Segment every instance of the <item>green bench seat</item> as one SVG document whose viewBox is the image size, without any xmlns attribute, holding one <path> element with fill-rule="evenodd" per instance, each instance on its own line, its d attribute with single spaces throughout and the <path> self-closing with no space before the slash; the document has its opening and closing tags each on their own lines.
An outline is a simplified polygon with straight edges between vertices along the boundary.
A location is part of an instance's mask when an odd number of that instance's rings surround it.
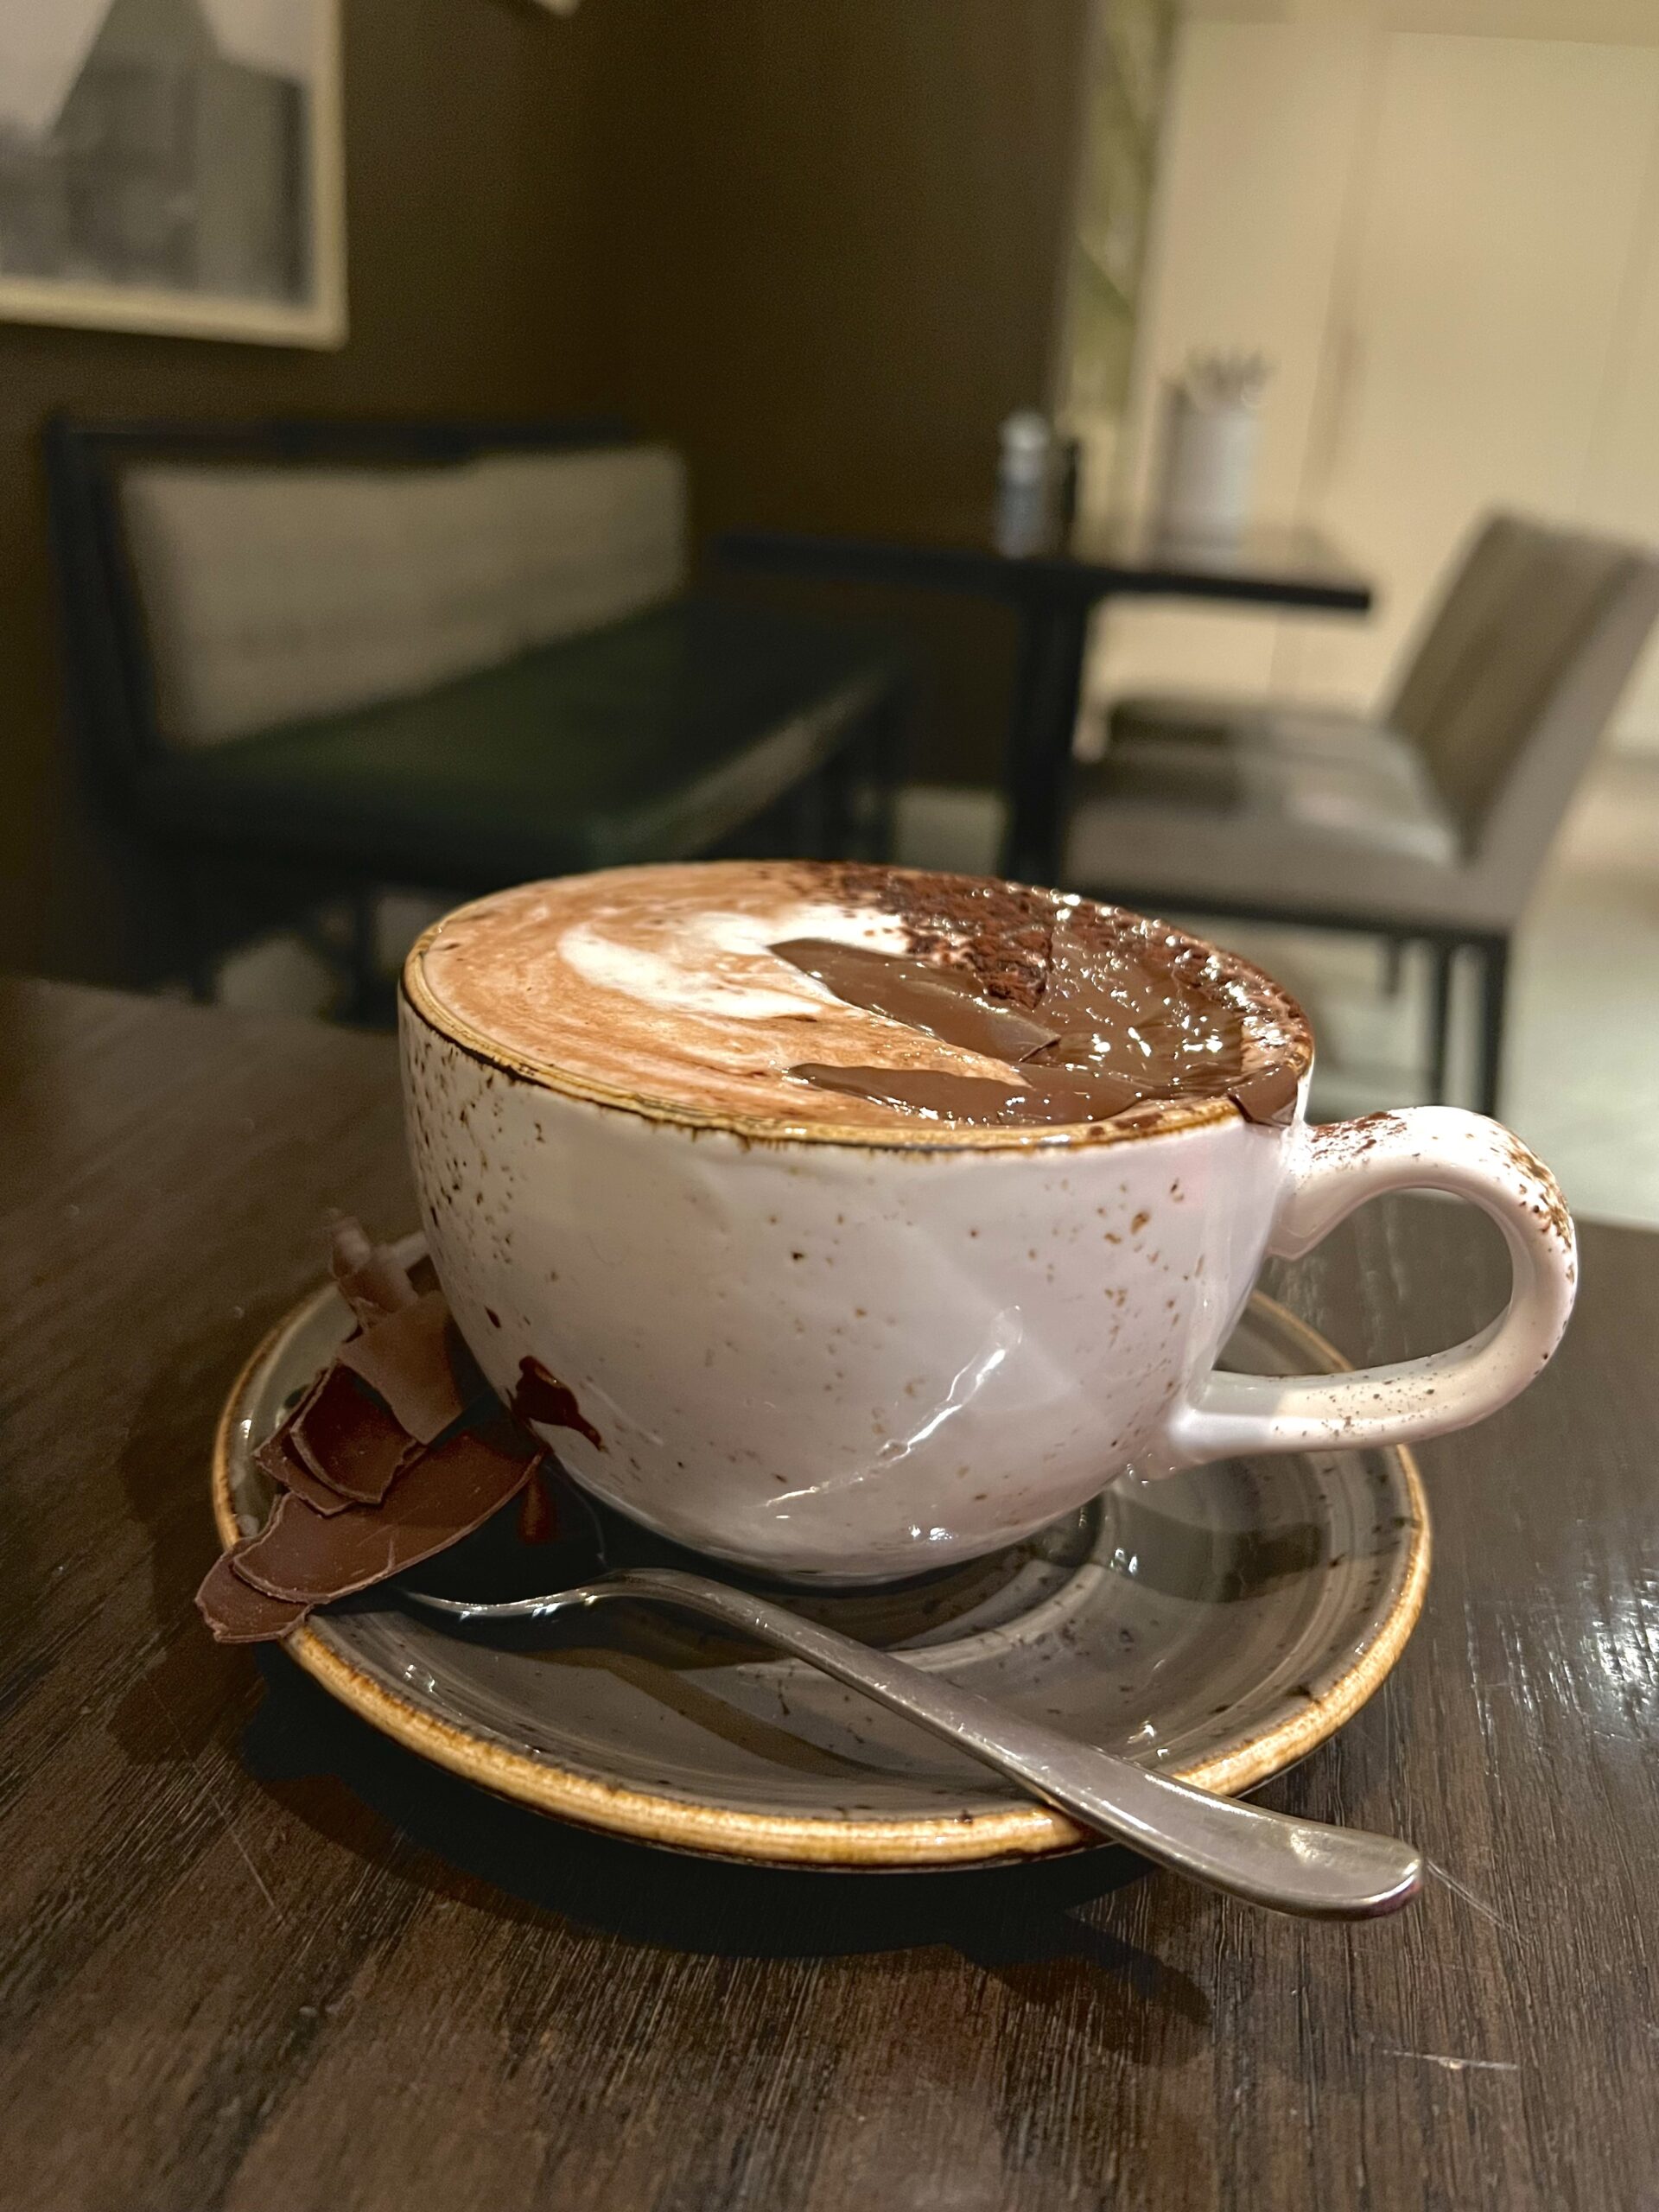
<svg viewBox="0 0 1659 2212">
<path fill-rule="evenodd" d="M 334 859 L 394 880 L 466 886 L 696 855 L 764 810 L 855 740 L 893 685 L 899 671 L 884 644 L 766 609 L 689 596 L 425 691 L 153 760 L 139 780 L 141 806 L 154 826 L 171 837 L 323 862 Z"/>
</svg>

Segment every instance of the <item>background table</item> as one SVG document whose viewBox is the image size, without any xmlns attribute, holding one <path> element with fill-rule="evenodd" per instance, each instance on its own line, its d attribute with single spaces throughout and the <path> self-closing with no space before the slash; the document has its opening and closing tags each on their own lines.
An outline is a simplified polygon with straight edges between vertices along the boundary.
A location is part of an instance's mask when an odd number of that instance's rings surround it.
<svg viewBox="0 0 1659 2212">
<path fill-rule="evenodd" d="M 1223 543 L 1170 538 L 1141 524 L 1080 522 L 1060 543 L 1026 554 L 1010 556 L 997 545 L 988 510 L 926 513 L 903 527 L 850 523 L 818 531 L 778 528 L 735 530 L 719 539 L 718 555 L 726 563 L 770 573 L 926 588 L 1007 601 L 1019 612 L 1021 641 L 1005 771 L 1008 817 L 999 872 L 1021 880 L 1050 883 L 1059 877 L 1067 778 L 1078 713 L 1091 615 L 1116 597 L 1169 597 L 1359 615 L 1370 610 L 1373 589 L 1318 532 L 1304 527 L 1258 529 Z"/>
<path fill-rule="evenodd" d="M 79 991 L 0 985 L 3 1471 L 0 1492 L 0 2195 L 11 2212 L 1046 2212 L 1106 2207 L 1226 2212 L 1491 2206 L 1510 2212 L 1629 2212 L 1659 2202 L 1659 1241 L 1637 1232 L 1590 1231 L 1580 1312 L 1558 1363 L 1519 1407 L 1426 1452 L 1437 1552 L 1423 1622 L 1389 1683 L 1340 1736 L 1263 1794 L 1277 1805 L 1408 1832 L 1432 1855 L 1437 1878 L 1406 1916 L 1368 1927 L 1308 1926 L 1235 1906 L 1161 1874 L 1125 1884 L 1118 1854 L 941 1876 L 776 1873 L 662 1854 L 556 1826 L 426 1768 L 337 1709 L 283 1659 L 213 1646 L 190 1603 L 213 1552 L 205 1465 L 213 1414 L 251 1345 L 320 1273 L 326 1209 L 349 1205 L 386 1232 L 412 1223 L 387 1042 Z M 1356 1357 L 1395 1357 L 1446 1339 L 1491 1310 L 1503 1277 L 1494 1238 L 1460 1209 L 1398 1199 L 1376 1205 L 1275 1287 Z"/>
</svg>

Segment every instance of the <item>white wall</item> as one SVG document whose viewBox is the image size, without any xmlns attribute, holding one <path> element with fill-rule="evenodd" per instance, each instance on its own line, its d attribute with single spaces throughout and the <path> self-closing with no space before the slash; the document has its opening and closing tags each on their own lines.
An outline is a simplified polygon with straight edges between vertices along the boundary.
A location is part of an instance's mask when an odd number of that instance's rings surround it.
<svg viewBox="0 0 1659 2212">
<path fill-rule="evenodd" d="M 1459 538 L 1495 502 L 1659 541 L 1659 45 L 1427 33 L 1376 21 L 1246 22 L 1189 21 L 1180 38 L 1132 420 L 1137 486 L 1145 496 L 1156 384 L 1197 345 L 1260 346 L 1280 364 L 1267 404 L 1257 512 L 1315 521 L 1380 584 L 1381 611 L 1370 623 L 1120 608 L 1103 626 L 1092 683 L 1111 696 L 1141 687 L 1268 690 L 1368 703 L 1378 696 Z M 1659 750 L 1659 649 L 1626 698 L 1620 735 Z"/>
</svg>

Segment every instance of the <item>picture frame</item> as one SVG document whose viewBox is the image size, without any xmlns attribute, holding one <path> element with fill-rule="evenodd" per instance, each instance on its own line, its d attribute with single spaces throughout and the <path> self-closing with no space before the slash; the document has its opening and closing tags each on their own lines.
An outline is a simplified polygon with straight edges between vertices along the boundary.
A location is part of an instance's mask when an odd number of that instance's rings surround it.
<svg viewBox="0 0 1659 2212">
<path fill-rule="evenodd" d="M 117 329 L 283 346 L 337 347 L 347 335 L 340 0 L 0 0 L 0 321 Z"/>
</svg>

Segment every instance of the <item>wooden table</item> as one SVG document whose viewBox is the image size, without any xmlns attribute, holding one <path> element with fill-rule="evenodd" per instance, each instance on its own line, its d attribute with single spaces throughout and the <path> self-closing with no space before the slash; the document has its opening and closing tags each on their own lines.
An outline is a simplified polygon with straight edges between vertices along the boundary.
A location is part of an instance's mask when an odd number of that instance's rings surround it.
<svg viewBox="0 0 1659 2212">
<path fill-rule="evenodd" d="M 1356 615 L 1370 610 L 1373 589 L 1318 532 L 1306 527 L 1257 528 L 1226 542 L 1173 538 L 1141 524 L 1080 521 L 1053 543 L 1015 555 L 999 545 L 989 510 L 925 512 L 901 527 L 851 522 L 819 530 L 754 528 L 728 532 L 718 543 L 719 556 L 729 564 L 772 573 L 931 588 L 1009 602 L 1019 613 L 1021 643 L 1007 754 L 1007 823 L 999 872 L 1020 880 L 1059 881 L 1067 783 L 1092 615 L 1112 598 L 1164 597 Z"/>
<path fill-rule="evenodd" d="M 657 1853 L 556 1826 L 428 1770 L 334 1707 L 284 1661 L 213 1646 L 190 1603 L 213 1550 L 204 1466 L 213 1413 L 252 1342 L 318 1274 L 324 1210 L 343 1204 L 387 1231 L 410 1224 L 391 1046 L 383 1040 L 63 988 L 2 985 L 5 1457 L 0 1509 L 0 2196 L 11 2212 L 940 2212 L 1456 2208 L 1618 2212 L 1659 2204 L 1659 1240 L 1591 1230 L 1580 1314 L 1558 1363 L 1518 1408 L 1423 1454 L 1436 1513 L 1436 1561 L 1424 1619 L 1389 1685 L 1339 1737 L 1264 1794 L 1278 1805 L 1408 1832 L 1440 1876 L 1401 1919 L 1361 1928 L 1305 1925 L 1237 1907 L 1105 1852 L 1014 1870 L 855 1878 L 749 1869 Z M 1492 1237 L 1452 1206 L 1400 1199 L 1375 1205 L 1280 1287 L 1354 1356 L 1398 1357 L 1448 1338 L 1491 1310 L 1503 1274 Z"/>
</svg>

